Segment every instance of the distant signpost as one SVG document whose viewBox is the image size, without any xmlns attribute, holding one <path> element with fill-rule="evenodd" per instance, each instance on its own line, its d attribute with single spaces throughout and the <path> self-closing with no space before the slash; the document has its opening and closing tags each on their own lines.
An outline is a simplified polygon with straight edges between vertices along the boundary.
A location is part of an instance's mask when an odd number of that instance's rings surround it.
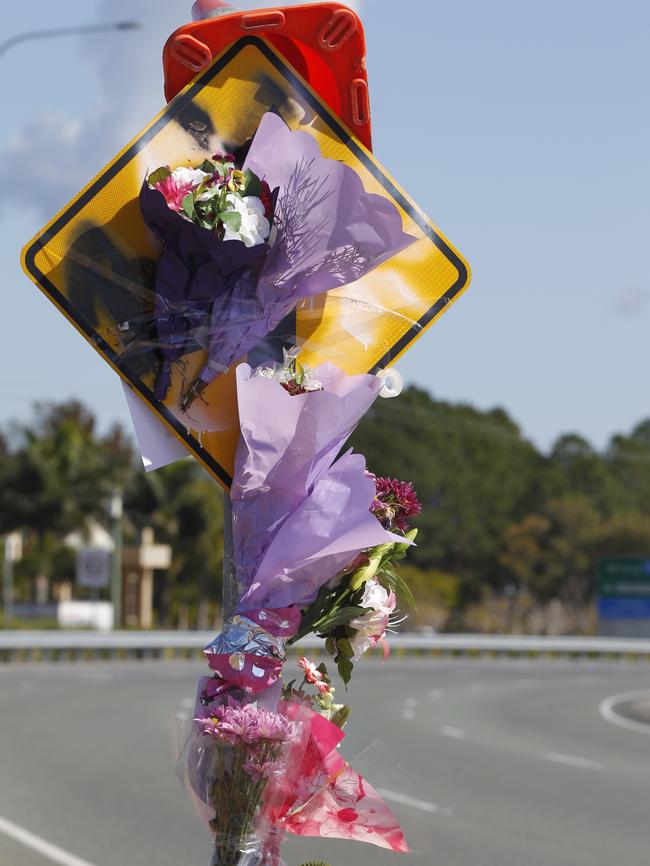
<svg viewBox="0 0 650 866">
<path fill-rule="evenodd" d="M 597 568 L 597 592 L 599 623 L 599 632 L 603 635 L 632 636 L 645 637 L 650 636 L 650 556 L 644 557 L 619 556 L 605 558 L 599 561 Z"/>
<path fill-rule="evenodd" d="M 77 551 L 76 575 L 77 585 L 95 588 L 102 588 L 108 585 L 110 570 L 110 556 L 107 550 L 97 547 L 85 547 Z"/>
</svg>

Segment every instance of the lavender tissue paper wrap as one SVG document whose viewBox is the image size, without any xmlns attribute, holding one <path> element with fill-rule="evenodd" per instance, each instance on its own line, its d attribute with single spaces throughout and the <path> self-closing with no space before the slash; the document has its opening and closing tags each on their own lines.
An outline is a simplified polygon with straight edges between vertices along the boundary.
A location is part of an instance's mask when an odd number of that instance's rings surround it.
<svg viewBox="0 0 650 866">
<path fill-rule="evenodd" d="M 314 599 L 320 587 L 350 563 L 362 550 L 391 541 L 404 541 L 384 529 L 370 510 L 375 493 L 374 479 L 366 471 L 364 456 L 349 452 L 335 459 L 342 445 L 378 395 L 381 384 L 375 375 L 347 376 L 329 363 L 314 371 L 324 389 L 292 396 L 275 380 L 253 375 L 248 364 L 237 367 L 237 385 L 241 430 L 231 493 L 233 509 L 233 560 L 241 595 L 238 610 L 308 604 Z"/>
</svg>

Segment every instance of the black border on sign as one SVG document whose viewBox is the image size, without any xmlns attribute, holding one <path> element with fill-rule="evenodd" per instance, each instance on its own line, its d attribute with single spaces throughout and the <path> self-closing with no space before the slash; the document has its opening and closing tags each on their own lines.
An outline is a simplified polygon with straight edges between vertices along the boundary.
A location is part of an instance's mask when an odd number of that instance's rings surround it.
<svg viewBox="0 0 650 866">
<path fill-rule="evenodd" d="M 162 128 L 191 102 L 196 94 L 219 72 L 246 47 L 253 46 L 277 69 L 335 134 L 355 155 L 458 271 L 458 278 L 452 286 L 373 367 L 370 373 L 383 367 L 408 346 L 418 335 L 467 284 L 468 271 L 464 263 L 395 186 L 380 170 L 329 110 L 304 84 L 300 77 L 258 37 L 246 36 L 236 42 L 185 90 L 172 100 L 159 118 L 57 218 L 47 231 L 48 240 L 59 232 L 99 191 L 103 185 L 121 171 Z M 26 268 L 34 279 L 107 359 L 166 421 L 212 473 L 216 475 L 227 487 L 231 486 L 232 478 L 218 462 L 180 422 L 140 379 L 132 374 L 129 368 L 90 324 L 70 304 L 68 300 L 45 276 L 36 265 L 35 257 L 42 245 L 42 233 L 25 251 L 24 261 Z"/>
</svg>

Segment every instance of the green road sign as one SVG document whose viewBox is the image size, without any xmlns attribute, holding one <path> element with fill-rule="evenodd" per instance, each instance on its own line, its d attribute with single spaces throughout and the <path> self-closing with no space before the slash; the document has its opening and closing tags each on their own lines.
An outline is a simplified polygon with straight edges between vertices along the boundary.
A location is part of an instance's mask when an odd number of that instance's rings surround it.
<svg viewBox="0 0 650 866">
<path fill-rule="evenodd" d="M 597 586 L 598 596 L 602 598 L 650 598 L 650 558 L 636 557 L 609 557 L 599 561 L 597 568 Z"/>
</svg>

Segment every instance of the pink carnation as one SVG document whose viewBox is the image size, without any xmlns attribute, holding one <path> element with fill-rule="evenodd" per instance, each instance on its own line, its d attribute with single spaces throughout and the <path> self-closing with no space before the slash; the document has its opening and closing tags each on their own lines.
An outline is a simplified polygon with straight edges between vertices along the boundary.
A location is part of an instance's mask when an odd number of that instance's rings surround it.
<svg viewBox="0 0 650 866">
<path fill-rule="evenodd" d="M 305 657 L 301 657 L 298 661 L 298 667 L 303 670 L 306 681 L 313 685 L 317 685 L 324 682 L 322 673 L 318 669 L 316 666 Z"/>
</svg>

